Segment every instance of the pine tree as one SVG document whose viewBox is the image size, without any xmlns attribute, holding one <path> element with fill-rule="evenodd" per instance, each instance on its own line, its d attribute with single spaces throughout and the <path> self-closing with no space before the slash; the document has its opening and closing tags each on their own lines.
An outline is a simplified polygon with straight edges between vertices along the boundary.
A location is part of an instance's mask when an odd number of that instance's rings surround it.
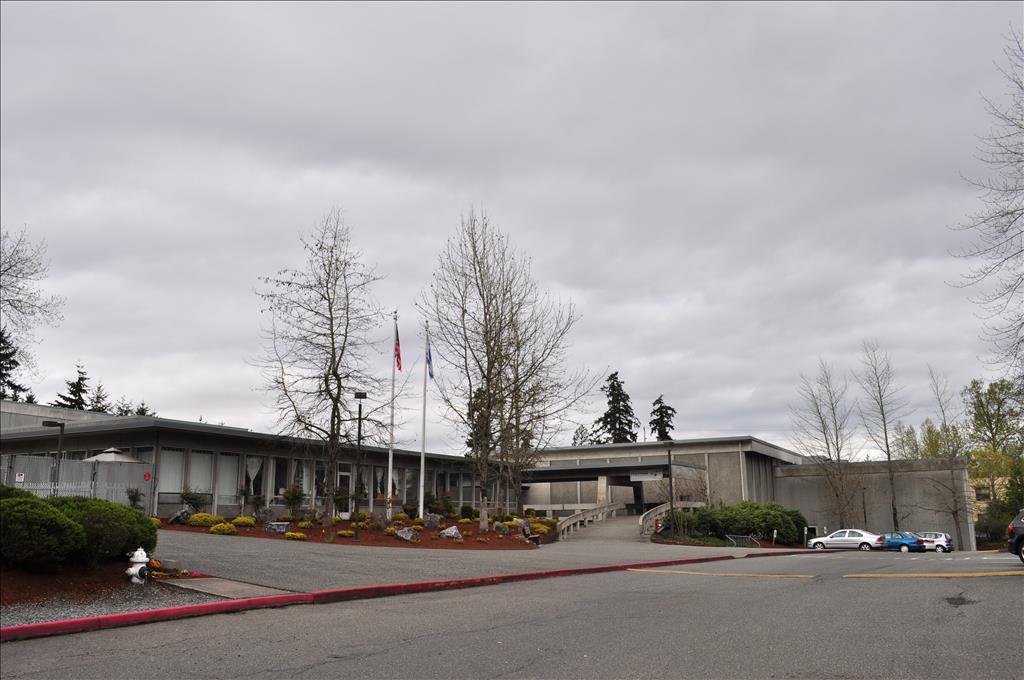
<svg viewBox="0 0 1024 680">
<path fill-rule="evenodd" d="M 139 416 L 157 416 L 156 412 L 150 409 L 143 399 L 139 404 L 134 410 L 133 414 Z"/>
<path fill-rule="evenodd" d="M 590 432 L 586 426 L 580 425 L 575 431 L 573 435 L 572 446 L 584 446 L 590 444 Z"/>
<path fill-rule="evenodd" d="M 80 363 L 76 365 L 77 375 L 76 380 L 66 381 L 67 390 L 67 394 L 58 394 L 51 406 L 80 410 L 86 410 L 87 404 L 88 389 L 87 384 L 89 379 L 83 365 Z"/>
<path fill-rule="evenodd" d="M 102 383 L 98 381 L 92 393 L 88 409 L 89 411 L 103 413 L 110 413 L 112 407 L 109 401 L 109 396 L 103 387 Z"/>
<path fill-rule="evenodd" d="M 657 441 L 668 441 L 672 439 L 671 432 L 674 426 L 672 421 L 676 413 L 675 409 L 665 404 L 663 400 L 663 395 L 659 395 L 652 405 L 651 417 L 649 424 L 652 434 L 655 434 Z"/>
<path fill-rule="evenodd" d="M 20 401 L 20 395 L 28 389 L 15 381 L 15 375 L 21 363 L 17 356 L 18 350 L 12 343 L 5 329 L 0 328 L 0 399 L 9 399 L 15 402 Z"/>
<path fill-rule="evenodd" d="M 600 389 L 607 397 L 607 409 L 603 416 L 599 417 L 595 422 L 591 439 L 595 443 L 601 444 L 608 443 L 623 443 L 636 442 L 639 422 L 635 416 L 630 403 L 630 396 L 624 391 L 623 384 L 619 379 L 617 372 L 613 372 L 606 380 L 606 385 Z"/>
<path fill-rule="evenodd" d="M 119 416 L 128 416 L 133 415 L 135 408 L 131 401 L 127 400 L 125 396 L 122 395 L 113 406 L 113 414 Z"/>
</svg>

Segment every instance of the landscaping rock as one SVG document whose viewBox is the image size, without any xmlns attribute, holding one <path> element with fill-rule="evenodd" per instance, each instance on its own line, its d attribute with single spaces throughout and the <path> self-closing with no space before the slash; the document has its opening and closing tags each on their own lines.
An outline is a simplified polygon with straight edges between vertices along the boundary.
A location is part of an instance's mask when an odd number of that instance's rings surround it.
<svg viewBox="0 0 1024 680">
<path fill-rule="evenodd" d="M 439 535 L 444 538 L 457 539 L 463 538 L 457 526 L 452 526 L 442 531 L 441 531 Z"/>
<path fill-rule="evenodd" d="M 415 530 L 409 527 L 398 530 L 395 535 L 398 537 L 411 542 L 419 542 L 419 533 Z"/>
<path fill-rule="evenodd" d="M 440 514 L 429 513 L 424 516 L 424 526 L 430 528 L 435 528 L 439 526 L 441 518 Z"/>
</svg>

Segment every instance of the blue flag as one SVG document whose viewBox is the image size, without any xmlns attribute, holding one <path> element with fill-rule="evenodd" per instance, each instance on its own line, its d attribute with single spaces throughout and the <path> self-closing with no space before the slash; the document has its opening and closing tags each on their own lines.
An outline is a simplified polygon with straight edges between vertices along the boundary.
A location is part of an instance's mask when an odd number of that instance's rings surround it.
<svg viewBox="0 0 1024 680">
<path fill-rule="evenodd" d="M 432 380 L 434 377 L 432 362 L 432 357 L 429 342 L 429 335 L 426 340 L 426 364 L 429 376 Z"/>
</svg>

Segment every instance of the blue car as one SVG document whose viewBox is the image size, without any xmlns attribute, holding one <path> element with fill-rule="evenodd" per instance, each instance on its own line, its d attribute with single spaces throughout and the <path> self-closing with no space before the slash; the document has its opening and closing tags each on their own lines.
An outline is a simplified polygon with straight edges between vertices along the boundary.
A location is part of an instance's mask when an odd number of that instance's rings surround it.
<svg viewBox="0 0 1024 680">
<path fill-rule="evenodd" d="M 904 552 L 926 552 L 927 548 L 924 539 L 914 534 L 907 532 L 890 532 L 882 535 L 884 540 L 884 550 L 890 550 Z"/>
</svg>

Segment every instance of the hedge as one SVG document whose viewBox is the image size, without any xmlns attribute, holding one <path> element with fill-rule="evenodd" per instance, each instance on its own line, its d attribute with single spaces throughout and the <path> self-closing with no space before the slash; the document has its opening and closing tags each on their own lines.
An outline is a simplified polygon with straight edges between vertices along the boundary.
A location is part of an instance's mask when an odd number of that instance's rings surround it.
<svg viewBox="0 0 1024 680">
<path fill-rule="evenodd" d="M 0 485 L 0 500 L 5 500 L 13 498 L 35 498 L 36 496 L 26 489 L 8 486 L 4 485 Z"/>
<path fill-rule="evenodd" d="M 51 505 L 39 498 L 10 498 L 0 501 L 0 561 L 7 565 L 36 568 L 57 566 L 85 546 L 85 533 L 82 526 Z"/>
<path fill-rule="evenodd" d="M 149 517 L 142 512 L 121 504 L 105 500 L 75 497 L 53 497 L 45 501 L 81 526 L 85 533 L 85 543 L 76 555 L 91 563 L 112 558 L 120 558 L 142 546 L 149 553 L 155 548 L 157 541 L 157 532 Z"/>
<path fill-rule="evenodd" d="M 787 508 L 776 503 L 758 503 L 746 501 L 734 505 L 699 508 L 691 513 L 676 511 L 675 520 L 678 528 L 681 532 L 686 533 L 724 538 L 727 534 L 749 536 L 760 539 L 771 539 L 774 531 L 778 531 L 777 538 L 779 543 L 795 544 L 801 541 L 806 520 L 800 512 Z M 672 517 L 666 517 L 664 523 L 671 523 Z"/>
</svg>

